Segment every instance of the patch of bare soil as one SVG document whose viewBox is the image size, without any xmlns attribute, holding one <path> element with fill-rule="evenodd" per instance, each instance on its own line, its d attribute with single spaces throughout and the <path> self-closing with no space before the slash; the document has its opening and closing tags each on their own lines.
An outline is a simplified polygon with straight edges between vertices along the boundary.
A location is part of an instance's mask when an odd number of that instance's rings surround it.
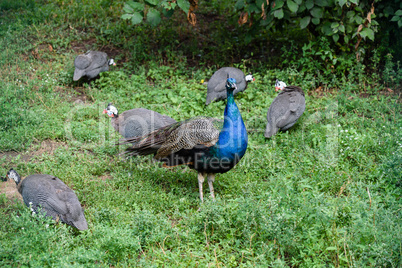
<svg viewBox="0 0 402 268">
<path fill-rule="evenodd" d="M 18 191 L 16 185 L 14 181 L 8 180 L 4 182 L 0 182 L 0 194 L 5 194 L 7 199 L 12 200 L 17 199 L 22 202 L 23 201 L 22 197 Z"/>
<path fill-rule="evenodd" d="M 92 97 L 87 95 L 84 87 L 76 87 L 72 88 L 61 86 L 57 86 L 55 89 L 56 93 L 57 92 L 66 99 L 66 101 L 75 103 L 76 104 L 84 104 L 84 103 L 92 101 Z"/>
<path fill-rule="evenodd" d="M 20 154 L 20 161 L 25 162 L 29 162 L 32 158 L 36 156 L 40 156 L 46 153 L 52 156 L 56 150 L 61 147 L 67 148 L 67 144 L 63 142 L 51 140 L 45 140 L 40 143 L 34 144 L 31 147 L 28 151 L 23 153 L 15 152 L 0 152 L 0 158 L 6 157 L 7 159 L 11 159 L 15 158 Z M 8 180 L 5 182 L 0 181 L 0 194 L 5 193 L 7 199 L 12 200 L 17 199 L 22 202 L 22 198 L 17 189 L 15 182 L 10 180 Z M 11 168 L 4 165 L 7 164 L 2 164 L 6 169 Z M 5 175 L 4 173 L 0 175 Z"/>
<path fill-rule="evenodd" d="M 10 160 L 15 158 L 19 155 L 22 162 L 29 162 L 34 157 L 43 155 L 44 153 L 48 153 L 49 155 L 53 155 L 56 150 L 57 149 L 61 147 L 67 148 L 67 144 L 64 142 L 57 141 L 51 140 L 46 140 L 39 143 L 33 144 L 30 149 L 29 148 L 26 152 L 20 153 L 22 152 L 0 152 L 0 158 L 7 157 L 5 158 Z"/>
</svg>

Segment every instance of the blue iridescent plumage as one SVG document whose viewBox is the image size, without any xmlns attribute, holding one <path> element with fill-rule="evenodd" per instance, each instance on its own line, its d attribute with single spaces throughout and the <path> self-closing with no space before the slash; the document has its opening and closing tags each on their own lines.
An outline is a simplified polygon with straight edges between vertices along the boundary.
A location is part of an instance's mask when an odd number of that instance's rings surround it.
<svg viewBox="0 0 402 268">
<path fill-rule="evenodd" d="M 233 92 L 236 88 L 236 80 L 233 78 L 228 78 L 226 83 L 227 95 L 227 103 L 224 114 L 223 126 L 219 127 L 223 121 L 214 118 L 202 117 L 196 117 L 161 128 L 141 137 L 135 137 L 124 140 L 124 144 L 132 143 L 133 145 L 125 151 L 131 155 L 143 155 L 154 154 L 154 158 L 164 163 L 164 166 L 169 167 L 180 165 L 188 165 L 189 167 L 198 171 L 198 177 L 200 192 L 200 197 L 203 201 L 202 183 L 207 176 L 211 195 L 214 198 L 213 184 L 216 173 L 225 173 L 234 167 L 246 153 L 248 139 L 246 129 L 239 110 L 234 100 Z"/>
</svg>

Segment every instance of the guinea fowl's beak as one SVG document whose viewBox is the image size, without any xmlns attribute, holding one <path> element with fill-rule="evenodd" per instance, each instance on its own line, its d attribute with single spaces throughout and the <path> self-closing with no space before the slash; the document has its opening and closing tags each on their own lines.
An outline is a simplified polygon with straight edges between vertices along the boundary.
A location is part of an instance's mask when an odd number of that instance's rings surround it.
<svg viewBox="0 0 402 268">
<path fill-rule="evenodd" d="M 107 112 L 107 110 L 105 108 L 103 111 L 103 114 L 106 114 Z"/>
<path fill-rule="evenodd" d="M 281 90 L 281 88 L 279 87 L 275 87 L 275 90 L 276 92 Z"/>
</svg>

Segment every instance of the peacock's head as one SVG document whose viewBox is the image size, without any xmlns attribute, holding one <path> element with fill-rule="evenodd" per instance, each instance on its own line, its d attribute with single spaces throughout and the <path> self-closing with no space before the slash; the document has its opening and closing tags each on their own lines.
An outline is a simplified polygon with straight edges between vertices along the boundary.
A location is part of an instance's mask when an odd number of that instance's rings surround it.
<svg viewBox="0 0 402 268">
<path fill-rule="evenodd" d="M 252 74 L 251 71 L 249 74 L 245 76 L 246 83 L 247 82 L 251 82 L 255 81 L 255 79 Z"/>
<path fill-rule="evenodd" d="M 236 80 L 233 78 L 228 78 L 226 84 L 226 89 L 228 90 L 235 91 L 233 90 L 237 89 Z"/>
<path fill-rule="evenodd" d="M 107 114 L 110 117 L 116 117 L 114 118 L 118 117 L 118 111 L 116 107 L 111 104 L 113 103 L 109 103 L 106 109 L 104 109 L 103 114 Z"/>
<path fill-rule="evenodd" d="M 116 64 L 114 60 L 115 59 L 109 59 L 108 63 L 109 67 L 111 65 L 116 66 Z"/>
<path fill-rule="evenodd" d="M 18 185 L 21 179 L 20 178 L 19 174 L 12 168 L 11 168 L 8 172 L 6 177 L 14 180 L 17 185 Z"/>
<path fill-rule="evenodd" d="M 287 86 L 286 83 L 282 82 L 284 81 L 279 81 L 277 78 L 275 85 L 275 91 L 281 90 L 281 91 Z"/>
</svg>

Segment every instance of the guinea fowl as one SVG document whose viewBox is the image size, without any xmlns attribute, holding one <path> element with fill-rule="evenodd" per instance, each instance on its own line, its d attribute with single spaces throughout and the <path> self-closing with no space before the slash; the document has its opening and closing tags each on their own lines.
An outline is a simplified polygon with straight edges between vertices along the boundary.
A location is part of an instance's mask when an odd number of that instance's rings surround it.
<svg viewBox="0 0 402 268">
<path fill-rule="evenodd" d="M 125 152 L 130 155 L 145 155 L 154 154 L 154 159 L 163 162 L 163 167 L 172 167 L 178 165 L 186 165 L 198 171 L 198 178 L 200 198 L 203 202 L 203 191 L 202 186 L 206 176 L 207 178 L 211 196 L 215 199 L 213 184 L 216 173 L 224 173 L 232 169 L 240 160 L 246 152 L 248 140 L 246 129 L 239 110 L 235 102 L 233 93 L 236 89 L 236 80 L 233 78 L 228 78 L 226 83 L 227 97 L 227 102 L 224 114 L 223 127 L 222 120 L 206 117 L 196 117 L 164 127 L 141 137 L 127 139 L 121 144 L 134 143 Z"/>
<path fill-rule="evenodd" d="M 80 230 L 86 230 L 88 227 L 83 210 L 77 197 L 73 190 L 72 190 L 58 178 L 54 176 L 45 174 L 39 174 L 31 175 L 22 180 L 19 175 L 14 169 L 10 169 L 7 175 L 7 177 L 14 180 L 17 186 L 19 192 L 22 196 L 25 204 L 29 207 L 31 204 L 31 208 L 37 213 L 40 206 L 41 208 L 41 212 L 45 212 L 46 216 L 50 216 L 55 220 L 59 220 Z"/>
<path fill-rule="evenodd" d="M 277 80 L 275 86 L 276 90 L 281 90 L 270 106 L 267 114 L 267 118 L 268 122 L 266 128 L 264 136 L 267 138 L 269 138 L 276 134 L 279 130 L 284 131 L 292 127 L 303 113 L 305 109 L 305 96 L 303 91 L 300 87 L 294 86 L 288 86 L 283 82 Z"/>
<path fill-rule="evenodd" d="M 226 89 L 225 85 L 227 76 L 234 78 L 236 81 L 237 89 L 233 93 L 234 95 L 241 91 L 244 91 L 247 87 L 248 82 L 255 80 L 251 73 L 245 76 L 243 72 L 239 69 L 232 67 L 223 67 L 214 73 L 208 82 L 207 86 L 207 90 L 206 105 L 209 105 L 211 102 L 219 100 L 226 99 Z"/>
<path fill-rule="evenodd" d="M 106 53 L 98 51 L 89 51 L 84 54 L 79 55 L 75 58 L 74 62 L 75 68 L 73 79 L 75 81 L 79 80 L 81 77 L 86 76 L 90 79 L 92 79 L 98 76 L 100 72 L 108 71 L 110 65 L 116 65 L 113 59 L 109 59 Z"/>
<path fill-rule="evenodd" d="M 119 132 L 124 138 L 129 138 L 133 137 L 142 136 L 160 128 L 174 123 L 177 121 L 166 115 L 163 115 L 157 112 L 150 110 L 142 108 L 138 108 L 125 111 L 119 115 L 117 108 L 111 104 L 110 102 L 105 110 L 104 108 L 103 114 L 106 114 L 113 119 L 111 119 L 111 123 L 115 130 Z"/>
</svg>

